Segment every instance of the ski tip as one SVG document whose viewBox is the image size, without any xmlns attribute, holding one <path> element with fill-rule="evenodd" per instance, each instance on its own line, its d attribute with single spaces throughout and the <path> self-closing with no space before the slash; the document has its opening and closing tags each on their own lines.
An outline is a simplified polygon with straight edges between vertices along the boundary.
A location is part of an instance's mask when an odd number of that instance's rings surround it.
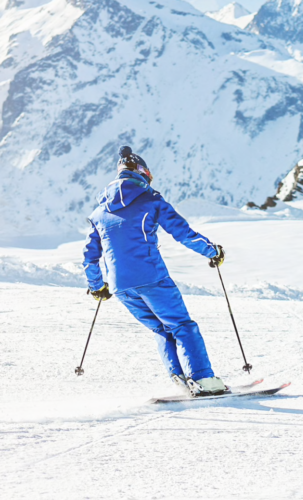
<svg viewBox="0 0 303 500">
<path fill-rule="evenodd" d="M 283 389 L 290 386 L 291 384 L 291 382 L 287 382 L 289 383 L 285 383 L 280 386 L 280 389 Z"/>
<path fill-rule="evenodd" d="M 253 382 L 253 385 L 257 385 L 263 383 L 264 382 L 264 378 L 262 378 Z"/>
<path fill-rule="evenodd" d="M 149 405 L 152 404 L 156 404 L 158 402 L 158 398 L 152 398 L 150 399 L 143 404 L 145 404 Z"/>
</svg>

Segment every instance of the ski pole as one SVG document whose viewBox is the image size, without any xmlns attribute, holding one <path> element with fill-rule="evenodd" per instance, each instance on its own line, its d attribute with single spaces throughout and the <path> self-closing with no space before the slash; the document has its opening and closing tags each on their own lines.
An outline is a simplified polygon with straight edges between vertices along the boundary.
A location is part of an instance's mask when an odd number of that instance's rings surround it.
<svg viewBox="0 0 303 500">
<path fill-rule="evenodd" d="M 93 321 L 91 327 L 86 344 L 82 358 L 80 365 L 75 369 L 75 373 L 79 376 L 84 374 L 84 370 L 82 367 L 83 363 L 86 353 L 87 349 L 90 339 L 94 326 L 98 313 L 102 300 L 100 299 L 98 303 L 98 304 Z"/>
<path fill-rule="evenodd" d="M 218 271 L 219 276 L 223 289 L 227 303 L 229 311 L 232 321 L 238 340 L 242 353 L 245 363 L 244 367 L 243 365 L 243 370 L 248 372 L 250 375 L 250 370 L 252 369 L 252 365 L 247 362 L 243 348 L 239 335 L 236 324 L 234 318 L 229 301 L 225 288 L 221 274 L 218 266 L 216 266 Z"/>
</svg>

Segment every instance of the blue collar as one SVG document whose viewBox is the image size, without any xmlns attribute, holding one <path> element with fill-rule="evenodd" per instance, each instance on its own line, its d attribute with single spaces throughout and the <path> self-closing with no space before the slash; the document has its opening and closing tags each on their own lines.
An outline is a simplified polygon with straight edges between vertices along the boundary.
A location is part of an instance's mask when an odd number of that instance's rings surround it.
<svg viewBox="0 0 303 500">
<path fill-rule="evenodd" d="M 127 169 L 123 169 L 117 176 L 116 179 L 126 178 L 133 179 L 146 183 L 149 187 L 150 185 L 150 180 L 146 175 L 142 174 L 142 175 L 136 172 Z"/>
</svg>

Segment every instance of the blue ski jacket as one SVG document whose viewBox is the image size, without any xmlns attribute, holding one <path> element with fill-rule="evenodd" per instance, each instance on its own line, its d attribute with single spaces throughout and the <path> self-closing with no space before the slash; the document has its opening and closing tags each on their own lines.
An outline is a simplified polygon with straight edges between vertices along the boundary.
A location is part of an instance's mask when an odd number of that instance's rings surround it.
<svg viewBox="0 0 303 500">
<path fill-rule="evenodd" d="M 209 258 L 214 257 L 217 253 L 216 246 L 205 237 L 191 229 L 185 219 L 175 211 L 171 205 L 165 201 L 161 194 L 146 183 L 141 175 L 125 169 L 117 177 L 98 197 L 99 206 L 95 209 L 88 219 L 91 225 L 85 244 L 83 265 L 86 273 L 89 287 L 92 291 L 99 290 L 104 284 L 99 263 L 99 258 L 104 257 L 108 278 L 109 289 L 111 293 L 117 293 L 133 288 L 156 282 L 166 278 L 169 274 L 158 248 L 157 230 L 159 225 L 177 241 L 189 248 Z"/>
</svg>

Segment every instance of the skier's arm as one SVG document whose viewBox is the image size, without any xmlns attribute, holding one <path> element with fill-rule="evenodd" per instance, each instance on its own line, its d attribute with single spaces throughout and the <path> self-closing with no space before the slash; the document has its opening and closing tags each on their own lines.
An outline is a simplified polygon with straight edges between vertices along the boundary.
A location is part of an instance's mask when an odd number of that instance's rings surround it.
<svg viewBox="0 0 303 500">
<path fill-rule="evenodd" d="M 204 236 L 191 229 L 188 223 L 181 215 L 176 212 L 172 206 L 168 203 L 160 196 L 158 216 L 158 222 L 165 231 L 172 235 L 175 240 L 198 253 L 210 258 L 215 257 L 217 253 L 216 245 L 212 243 Z"/>
<path fill-rule="evenodd" d="M 84 259 L 83 264 L 87 279 L 90 290 L 95 291 L 100 290 L 104 285 L 102 274 L 100 267 L 99 260 L 102 255 L 102 251 L 101 240 L 98 232 L 96 228 L 93 223 L 89 220 L 91 227 L 89 231 L 85 242 L 85 246 L 83 251 L 84 255 Z"/>
</svg>

